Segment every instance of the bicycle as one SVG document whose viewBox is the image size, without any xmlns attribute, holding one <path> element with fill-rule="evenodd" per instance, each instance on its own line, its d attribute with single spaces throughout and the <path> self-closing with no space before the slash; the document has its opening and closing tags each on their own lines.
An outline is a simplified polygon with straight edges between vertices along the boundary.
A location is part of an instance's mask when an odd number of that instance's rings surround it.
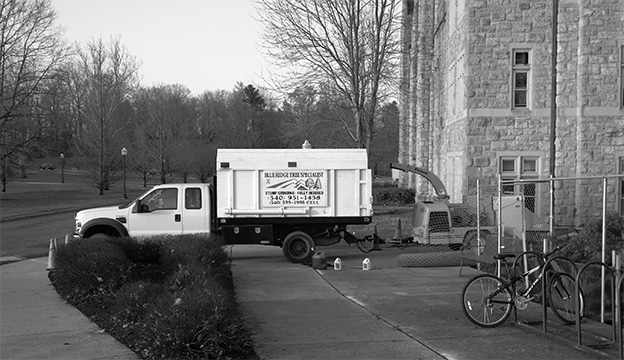
<svg viewBox="0 0 624 360">
<path fill-rule="evenodd" d="M 511 253 L 498 253 L 494 258 L 503 262 L 507 273 L 507 279 L 503 279 L 497 276 L 489 274 L 478 275 L 469 280 L 464 286 L 461 294 L 462 310 L 466 317 L 473 323 L 481 327 L 490 328 L 498 326 L 506 321 L 514 307 L 519 310 L 525 310 L 531 301 L 540 301 L 540 294 L 532 291 L 542 289 L 536 285 L 542 280 L 542 270 L 546 261 L 557 251 L 561 250 L 565 245 L 556 248 L 546 254 L 540 254 L 530 251 L 524 252 L 517 256 Z M 545 298 L 555 316 L 565 324 L 569 325 L 576 323 L 575 302 L 575 281 L 570 275 L 550 269 L 547 273 L 549 281 Z M 521 260 L 528 264 L 529 257 L 535 257 L 538 265 L 519 275 L 517 270 Z M 579 294 L 581 318 L 584 313 L 584 297 L 581 291 Z M 507 259 L 515 257 L 512 274 Z M 530 282 L 530 276 L 537 276 L 534 280 Z"/>
</svg>

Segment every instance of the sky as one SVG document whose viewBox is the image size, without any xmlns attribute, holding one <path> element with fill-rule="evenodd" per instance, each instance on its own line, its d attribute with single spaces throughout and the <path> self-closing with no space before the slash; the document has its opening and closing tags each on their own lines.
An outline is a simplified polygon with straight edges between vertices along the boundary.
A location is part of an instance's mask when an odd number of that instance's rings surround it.
<svg viewBox="0 0 624 360">
<path fill-rule="evenodd" d="M 107 44 L 112 37 L 120 37 L 120 41 L 141 64 L 139 71 L 142 86 L 147 87 L 162 84 L 181 84 L 187 86 L 195 96 L 205 91 L 226 90 L 231 91 L 237 82 L 262 86 L 267 75 L 268 63 L 262 54 L 261 39 L 261 26 L 255 19 L 257 15 L 252 0 L 51 0 L 51 4 L 57 14 L 57 24 L 64 28 L 67 41 L 85 44 L 88 40 L 101 38 Z"/>
</svg>

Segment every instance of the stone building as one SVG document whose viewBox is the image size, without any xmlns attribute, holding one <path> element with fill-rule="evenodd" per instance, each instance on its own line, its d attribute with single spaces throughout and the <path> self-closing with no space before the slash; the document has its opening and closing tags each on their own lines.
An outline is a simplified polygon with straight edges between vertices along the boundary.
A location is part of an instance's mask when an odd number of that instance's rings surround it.
<svg viewBox="0 0 624 360">
<path fill-rule="evenodd" d="M 400 148 L 399 161 L 430 169 L 444 181 L 453 202 L 461 202 L 465 197 L 476 193 L 476 183 L 496 185 L 499 174 L 504 179 L 549 178 L 554 167 L 554 177 L 562 178 L 624 174 L 624 0 L 403 0 L 402 40 L 403 52 L 400 91 Z M 556 213 L 561 222 L 583 224 L 583 213 L 591 213 L 602 198 L 601 188 L 579 181 L 568 181 L 557 185 L 555 193 Z M 615 178 L 608 182 L 609 206 L 624 215 L 624 180 Z M 403 174 L 399 181 L 423 194 L 431 192 L 424 178 Z M 527 198 L 540 198 L 540 189 L 533 185 L 517 185 Z M 538 213 L 548 209 L 548 202 L 529 205 Z M 556 21 L 556 57 L 552 57 L 554 17 Z M 551 101 L 555 81 L 556 102 Z M 557 67 L 553 76 L 552 63 Z"/>
</svg>

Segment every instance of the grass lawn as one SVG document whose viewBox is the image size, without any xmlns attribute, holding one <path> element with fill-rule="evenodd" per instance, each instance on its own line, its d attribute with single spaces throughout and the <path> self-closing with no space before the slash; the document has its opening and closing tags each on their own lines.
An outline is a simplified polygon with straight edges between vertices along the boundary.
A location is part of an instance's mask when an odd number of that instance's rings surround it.
<svg viewBox="0 0 624 360">
<path fill-rule="evenodd" d="M 121 179 L 112 185 L 110 191 L 105 191 L 104 195 L 98 195 L 97 189 L 88 183 L 87 172 L 73 169 L 65 170 L 63 183 L 61 183 L 61 172 L 58 168 L 54 170 L 27 170 L 27 178 L 15 178 L 6 184 L 6 192 L 0 193 L 1 221 L 37 214 L 42 214 L 67 210 L 76 210 L 108 205 L 122 204 L 135 198 L 156 184 L 157 179 L 153 178 L 144 189 L 142 183 L 134 174 L 129 174 L 126 183 L 126 193 L 129 200 L 123 199 L 123 183 Z"/>
</svg>

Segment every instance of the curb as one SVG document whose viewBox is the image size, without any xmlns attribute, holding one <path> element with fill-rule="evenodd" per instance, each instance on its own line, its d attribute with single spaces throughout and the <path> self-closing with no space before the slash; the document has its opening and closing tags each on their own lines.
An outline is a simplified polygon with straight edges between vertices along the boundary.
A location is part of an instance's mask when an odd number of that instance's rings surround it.
<svg viewBox="0 0 624 360">
<path fill-rule="evenodd" d="M 5 257 L 0 257 L 0 265 L 4 265 L 17 262 L 26 260 L 26 258 L 12 256 L 9 256 Z"/>
</svg>

